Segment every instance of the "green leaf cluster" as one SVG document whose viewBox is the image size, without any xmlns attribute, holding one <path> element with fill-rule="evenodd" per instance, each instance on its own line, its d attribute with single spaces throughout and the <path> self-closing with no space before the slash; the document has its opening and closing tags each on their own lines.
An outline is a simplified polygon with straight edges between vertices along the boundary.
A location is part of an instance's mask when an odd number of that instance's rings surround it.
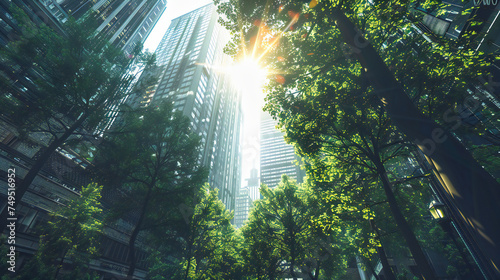
<svg viewBox="0 0 500 280">
<path fill-rule="evenodd" d="M 100 202 L 102 186 L 100 186 L 96 183 L 92 183 L 87 186 L 83 187 L 79 197 L 70 201 L 67 205 L 63 205 L 60 209 L 50 214 L 51 219 L 40 230 L 41 233 L 39 247 L 35 254 L 23 267 L 17 279 L 93 279 L 93 273 L 89 271 L 90 261 L 99 256 L 100 238 L 103 229 L 102 212 L 102 207 Z M 72 267 L 70 269 L 62 270 L 63 265 Z"/>
</svg>

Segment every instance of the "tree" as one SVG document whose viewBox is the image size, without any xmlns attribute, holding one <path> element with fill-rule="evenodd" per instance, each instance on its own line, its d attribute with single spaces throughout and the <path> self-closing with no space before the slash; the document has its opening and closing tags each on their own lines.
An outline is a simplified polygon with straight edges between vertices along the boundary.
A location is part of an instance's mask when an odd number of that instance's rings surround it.
<svg viewBox="0 0 500 280">
<path fill-rule="evenodd" d="M 371 98 L 352 97 L 352 95 L 359 96 L 366 89 L 351 87 L 349 92 L 342 90 L 333 91 L 332 85 L 327 82 L 318 82 L 318 87 L 325 88 L 324 95 L 315 94 L 315 86 L 303 91 L 302 95 L 315 97 L 307 101 L 297 100 L 293 98 L 286 99 L 280 102 L 284 109 L 280 117 L 282 125 L 286 128 L 288 140 L 297 143 L 301 155 L 308 157 L 312 163 L 309 167 L 314 169 L 315 161 L 324 161 L 326 165 L 341 172 L 371 174 L 371 178 L 380 182 L 391 210 L 392 215 L 401 231 L 418 266 L 425 270 L 429 264 L 412 230 L 406 220 L 397 202 L 385 165 L 392 160 L 405 158 L 407 151 L 403 140 L 391 127 L 390 120 L 386 118 L 381 105 Z M 344 76 L 344 83 L 350 82 L 349 73 Z M 366 197 L 361 197 L 363 205 Z M 351 79 L 356 83 L 357 76 Z"/>
<path fill-rule="evenodd" d="M 72 268 L 70 272 L 63 274 L 62 279 L 89 279 L 90 275 L 88 271 L 89 261 L 98 256 L 100 236 L 103 224 L 100 216 L 102 212 L 100 201 L 102 186 L 92 183 L 87 186 L 83 187 L 79 197 L 71 201 L 67 205 L 52 213 L 50 213 L 51 219 L 42 229 L 39 248 L 33 257 L 22 270 L 20 274 L 20 279 L 59 279 L 61 269 L 64 263 L 69 263 Z"/>
<path fill-rule="evenodd" d="M 45 25 L 37 26 L 23 13 L 18 12 L 17 20 L 23 27 L 18 40 L 10 43 L 2 52 L 2 92 L 1 99 L 2 115 L 15 125 L 24 140 L 31 141 L 38 139 L 42 147 L 34 158 L 34 162 L 25 176 L 20 180 L 16 190 L 16 200 L 20 201 L 39 172 L 56 149 L 90 134 L 91 135 L 112 105 L 120 100 L 128 89 L 132 76 L 126 72 L 132 70 L 136 61 L 127 57 L 119 50 L 109 45 L 106 39 L 96 34 L 96 22 L 91 16 L 80 22 L 70 19 L 63 26 L 64 35 L 58 34 Z M 6 207 L 1 214 L 0 228 L 5 228 Z M 6 69 L 17 70 L 12 77 Z"/>
<path fill-rule="evenodd" d="M 306 239 L 306 243 L 304 247 L 309 249 L 305 251 L 305 260 L 301 269 L 303 274 L 306 279 L 339 279 L 345 276 L 347 264 L 348 259 L 352 259 L 355 255 L 356 250 L 351 245 L 356 238 L 357 233 L 349 223 L 335 215 L 331 210 L 335 207 L 331 202 L 332 196 L 325 196 L 325 193 L 318 191 L 317 184 L 321 184 L 308 175 L 306 181 L 300 185 L 300 193 L 307 205 L 307 215 L 309 219 L 308 225 L 310 232 L 309 234 L 311 238 Z M 370 249 L 360 244 L 355 248 L 363 248 Z"/>
<path fill-rule="evenodd" d="M 274 228 L 278 244 L 281 244 L 280 253 L 282 259 L 287 261 L 286 265 L 289 266 L 288 273 L 296 280 L 297 278 L 297 269 L 303 259 L 306 231 L 308 220 L 304 200 L 299 197 L 297 193 L 297 185 L 289 181 L 288 176 L 283 176 L 281 185 L 275 191 L 271 191 L 265 186 L 261 187 L 261 192 L 265 199 L 261 202 L 263 207 L 261 207 L 260 218 L 264 220 L 268 223 L 274 224 Z"/>
<path fill-rule="evenodd" d="M 271 226 L 271 224 L 260 218 L 255 214 L 257 211 L 257 204 L 250 214 L 248 223 L 241 229 L 244 239 L 244 245 L 242 253 L 249 275 L 262 279 L 274 280 L 285 271 L 280 267 L 281 262 L 281 257 L 278 250 L 275 248 L 279 246 L 277 242 L 278 240 L 274 230 Z"/>
<path fill-rule="evenodd" d="M 282 95 L 287 91 L 301 90 L 308 85 L 314 85 L 321 74 L 327 72 L 334 73 L 338 68 L 348 64 L 358 68 L 358 72 L 363 75 L 373 93 L 381 103 L 394 125 L 412 142 L 422 149 L 430 161 L 436 168 L 435 173 L 441 179 L 446 191 L 463 216 L 465 224 L 471 227 L 482 250 L 493 263 L 500 263 L 498 251 L 500 225 L 492 213 L 500 211 L 497 201 L 500 197 L 500 188 L 496 181 L 477 163 L 459 141 L 450 133 L 420 112 L 416 107 L 374 46 L 370 41 L 376 41 L 377 32 L 372 33 L 374 27 L 379 29 L 383 26 L 400 26 L 405 20 L 410 1 L 378 1 L 372 6 L 362 1 L 350 4 L 343 1 L 324 2 L 310 1 L 308 8 L 302 1 L 280 2 L 266 4 L 265 1 L 232 1 L 228 3 L 219 3 L 219 11 L 225 14 L 225 25 L 236 34 L 232 44 L 234 55 L 242 42 L 247 43 L 244 36 L 240 36 L 241 32 L 250 34 L 255 28 L 272 32 L 264 34 L 257 32 L 257 42 L 272 43 L 252 46 L 258 57 L 272 51 L 273 57 L 282 58 L 272 62 L 276 72 L 280 73 L 273 87 Z M 426 278 L 432 279 L 432 271 L 428 265 L 424 272 Z M 333 89 L 338 89 L 344 87 L 344 81 L 338 79 Z M 374 19 L 371 24 L 363 24 L 363 19 Z M 269 109 L 277 111 L 282 110 L 278 105 Z M 281 37 L 278 44 L 271 36 Z M 348 50 L 347 55 L 342 58 L 343 50 Z M 303 100 L 312 96 L 301 96 Z"/>
<path fill-rule="evenodd" d="M 134 225 L 129 242 L 129 266 L 128 277 L 132 279 L 136 267 L 135 244 L 140 232 L 147 231 L 160 231 L 164 234 L 169 230 L 175 233 L 180 229 L 169 225 L 178 225 L 182 218 L 181 205 L 194 205 L 195 194 L 206 178 L 205 169 L 198 165 L 199 138 L 190 131 L 189 119 L 180 112 L 173 113 L 172 103 L 167 101 L 142 109 L 128 112 L 124 116 L 124 125 L 112 131 L 104 140 L 99 148 L 100 152 L 95 161 L 96 170 L 105 183 L 106 188 L 118 190 L 124 194 L 112 207 L 116 216 L 131 219 Z"/>
<path fill-rule="evenodd" d="M 232 213 L 226 210 L 223 203 L 218 199 L 218 190 L 205 184 L 198 193 L 196 204 L 192 209 L 183 204 L 185 229 L 179 231 L 174 235 L 167 233 L 168 239 L 164 238 L 153 241 L 157 248 L 150 258 L 154 262 L 148 273 L 148 279 L 169 279 L 173 278 L 180 279 L 244 279 L 245 271 L 240 255 L 240 251 L 243 241 L 231 224 Z M 180 240 L 179 247 L 171 248 L 169 244 L 172 239 Z"/>
<path fill-rule="evenodd" d="M 306 190 L 298 186 L 284 174 L 282 180 L 276 189 L 270 189 L 263 185 L 260 190 L 264 198 L 256 202 L 251 212 L 249 221 L 242 229 L 247 248 L 244 254 L 247 264 L 250 268 L 250 273 L 259 278 L 276 279 L 284 274 L 295 278 L 317 279 L 326 272 L 332 274 L 343 270 L 339 269 L 346 264 L 343 253 L 342 243 L 335 234 L 325 235 L 312 224 L 311 214 L 315 211 L 307 204 L 309 195 Z"/>
<path fill-rule="evenodd" d="M 235 230 L 231 224 L 233 216 L 231 212 L 227 211 L 218 197 L 218 190 L 206 184 L 201 191 L 201 199 L 196 205 L 192 216 L 189 221 L 189 230 L 185 240 L 185 269 L 183 279 L 238 279 L 238 269 L 242 269 L 239 263 L 239 254 L 236 250 L 238 247 L 238 240 L 235 234 Z"/>
<path fill-rule="evenodd" d="M 174 278 L 175 279 L 179 279 L 183 276 L 179 275 L 183 272 L 182 269 L 182 265 L 180 259 L 174 259 L 170 258 L 166 255 L 155 249 L 148 258 L 148 262 L 151 263 L 148 272 L 146 279 L 151 280 L 165 280 Z"/>
</svg>

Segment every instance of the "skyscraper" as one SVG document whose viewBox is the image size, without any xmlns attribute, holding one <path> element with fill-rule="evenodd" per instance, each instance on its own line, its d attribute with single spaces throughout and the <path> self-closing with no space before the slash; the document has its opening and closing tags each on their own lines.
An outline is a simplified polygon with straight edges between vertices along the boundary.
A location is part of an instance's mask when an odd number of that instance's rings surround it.
<svg viewBox="0 0 500 280">
<path fill-rule="evenodd" d="M 254 201 L 258 199 L 260 199 L 260 195 L 259 188 L 260 187 L 258 174 L 258 170 L 254 168 L 250 170 L 250 178 L 246 179 L 248 183 L 247 182 L 247 187 L 249 191 L 249 195 L 252 201 Z"/>
<path fill-rule="evenodd" d="M 276 187 L 281 180 L 282 174 L 285 174 L 302 184 L 305 173 L 294 161 L 300 161 L 300 158 L 295 154 L 293 146 L 286 143 L 284 139 L 284 133 L 275 128 L 276 122 L 268 113 L 262 113 L 261 116 L 260 135 L 261 133 L 260 141 L 261 145 L 260 156 L 260 175 L 261 183 L 265 184 L 270 188 Z"/>
<path fill-rule="evenodd" d="M 240 189 L 238 194 L 236 198 L 236 204 L 234 218 L 234 224 L 236 228 L 239 228 L 243 226 L 245 221 L 248 219 L 248 215 L 252 204 L 252 200 L 249 195 L 249 189 L 248 187 L 244 187 Z"/>
<path fill-rule="evenodd" d="M 191 120 L 191 129 L 201 137 L 202 146 L 199 159 L 199 163 L 209 168 L 209 183 L 219 189 L 219 196 L 228 210 L 234 210 L 236 193 L 240 183 L 240 127 L 242 115 L 241 110 L 240 93 L 232 84 L 228 76 L 217 69 L 224 65 L 229 65 L 231 58 L 223 53 L 223 48 L 229 39 L 229 33 L 217 23 L 218 16 L 213 5 L 209 4 L 177 18 L 173 20 L 155 52 L 157 59 L 157 66 L 144 72 L 140 80 L 146 79 L 153 74 L 159 76 L 158 82 L 144 91 L 131 96 L 128 101 L 132 106 L 146 106 L 163 99 L 167 98 L 173 102 L 175 110 L 180 111 Z"/>
<path fill-rule="evenodd" d="M 65 0 L 59 1 L 51 0 L 33 1 L 35 0 L 15 1 L 0 0 L 0 46 L 6 45 L 11 41 L 16 39 L 22 31 L 22 27 L 14 17 L 13 7 L 20 9 L 27 14 L 36 25 L 45 24 L 64 36 L 62 25 L 71 17 L 79 20 L 92 10 L 98 25 L 96 29 L 102 38 L 109 41 L 112 45 L 121 49 L 127 54 L 131 54 L 137 45 L 143 43 L 166 8 L 167 0 L 142 0 L 138 1 L 100 0 L 85 1 L 77 0 Z M 13 86 L 11 90 L 24 93 L 27 88 L 34 88 L 33 82 L 39 77 L 17 77 L 15 67 L 11 65 L 0 69 L 0 74 L 9 77 Z M 122 100 L 116 100 L 115 104 L 110 107 L 105 121 L 99 125 L 98 132 L 104 131 L 113 123 L 116 116 L 115 108 L 121 104 Z M 31 96 L 23 93 L 21 95 Z"/>
<path fill-rule="evenodd" d="M 94 4 L 91 9 L 95 11 L 100 23 L 100 25 L 97 30 L 110 40 L 111 43 L 127 52 L 131 52 L 138 43 L 143 43 L 166 8 L 167 0 L 150 0 L 120 1 L 116 0 L 112 1 L 102 1 L 92 0 Z"/>
<path fill-rule="evenodd" d="M 14 3 L 25 12 L 37 23 L 43 23 L 57 30 L 70 16 L 78 20 L 89 11 L 94 11 L 99 24 L 98 31 L 114 45 L 122 49 L 127 52 L 131 52 L 137 43 L 143 43 L 162 14 L 166 7 L 167 0 L 139 0 L 135 1 L 129 0 L 99 0 L 84 1 L 82 0 L 65 0 L 61 1 L 49 0 L 36 1 L 32 0 L 22 1 L 12 1 L 0 0 L 0 43 L 5 44 L 11 39 L 12 33 L 19 28 L 15 23 L 12 14 L 10 5 Z"/>
<path fill-rule="evenodd" d="M 249 213 L 251 209 L 253 201 L 260 199 L 259 186 L 259 179 L 257 174 L 257 169 L 253 168 L 250 173 L 250 178 L 246 179 L 247 183 L 247 186 L 241 188 L 238 193 L 236 200 L 236 205 L 234 217 L 234 224 L 237 228 L 242 227 L 244 223 L 248 218 Z"/>
<path fill-rule="evenodd" d="M 479 51 L 485 54 L 493 54 L 497 53 L 500 46 L 500 6 L 497 1 L 469 1 L 449 0 L 439 4 L 427 6 L 417 5 L 415 9 L 421 14 L 422 18 L 421 22 L 417 22 L 415 27 L 424 35 L 427 40 L 437 42 L 443 38 L 450 39 L 461 45 L 458 51 L 464 47 Z M 497 111 L 500 107 L 500 87 L 496 86 L 491 86 L 486 89 L 479 89 L 488 97 L 484 100 Z M 498 81 L 500 78 L 500 62 L 497 60 L 491 60 L 492 66 L 487 69 L 492 81 Z M 498 131 L 496 130 L 490 133 L 498 135 Z"/>
</svg>

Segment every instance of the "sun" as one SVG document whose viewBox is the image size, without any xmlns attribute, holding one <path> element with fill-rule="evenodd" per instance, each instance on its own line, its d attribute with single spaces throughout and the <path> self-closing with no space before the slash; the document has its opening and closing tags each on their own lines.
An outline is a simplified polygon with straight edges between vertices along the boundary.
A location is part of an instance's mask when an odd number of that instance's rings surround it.
<svg viewBox="0 0 500 280">
<path fill-rule="evenodd" d="M 266 79 L 268 74 L 266 69 L 260 65 L 258 61 L 250 57 L 245 57 L 245 58 L 237 62 L 230 67 L 229 72 L 232 80 L 236 87 L 246 93 L 255 93 L 261 91 Z"/>
</svg>

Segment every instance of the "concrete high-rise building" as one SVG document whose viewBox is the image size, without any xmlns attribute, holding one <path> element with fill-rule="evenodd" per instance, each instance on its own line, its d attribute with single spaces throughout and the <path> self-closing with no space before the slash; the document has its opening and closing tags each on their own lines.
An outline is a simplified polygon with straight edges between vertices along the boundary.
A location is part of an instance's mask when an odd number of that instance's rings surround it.
<svg viewBox="0 0 500 280">
<path fill-rule="evenodd" d="M 107 1 L 102 1 L 92 0 L 94 4 L 91 9 L 95 11 L 100 23 L 98 29 L 105 37 L 109 39 L 112 44 L 130 53 L 138 43 L 142 44 L 149 35 L 158 20 L 166 8 L 167 0 L 131 0 L 125 1 L 121 0 Z"/>
<path fill-rule="evenodd" d="M 248 218 L 248 215 L 252 205 L 253 200 L 250 198 L 249 189 L 248 187 L 244 187 L 240 189 L 238 194 L 236 198 L 236 204 L 234 218 L 234 224 L 236 228 L 239 228 L 243 226 L 245 222 Z"/>
<path fill-rule="evenodd" d="M 45 24 L 64 37 L 63 24 L 71 17 L 79 20 L 92 11 L 97 20 L 96 30 L 103 36 L 98 38 L 108 41 L 112 44 L 121 48 L 127 53 L 134 49 L 138 43 L 143 43 L 151 31 L 166 7 L 167 0 L 143 0 L 139 1 L 97 0 L 88 1 L 72 0 L 28 0 L 20 1 L 0 0 L 0 47 L 6 45 L 10 42 L 18 39 L 23 30 L 23 25 L 14 16 L 16 8 L 22 10 L 35 25 Z M 3 94 L 15 96 L 19 102 L 30 102 L 33 97 L 36 101 L 37 87 L 35 81 L 41 78 L 40 74 L 45 71 L 32 70 L 19 74 L 18 65 L 2 64 L 0 74 L 9 86 L 2 88 Z M 5 116 L 0 123 L 0 139 L 8 139 L 1 144 L 7 144 L 1 150 L 18 150 L 30 158 L 41 148 L 47 144 L 51 137 L 32 137 L 30 145 L 19 139 L 15 128 L 10 126 L 8 121 L 9 116 Z M 113 106 L 117 107 L 121 100 L 115 100 L 115 105 L 108 107 L 108 114 L 111 124 L 113 116 Z M 110 126 L 104 121 L 102 127 Z"/>
<path fill-rule="evenodd" d="M 300 158 L 295 154 L 293 146 L 286 143 L 284 139 L 284 133 L 275 128 L 277 122 L 267 113 L 261 113 L 260 136 L 260 179 L 262 184 L 266 184 L 270 188 L 275 188 L 281 180 L 282 174 L 286 174 L 291 178 L 295 179 L 298 183 L 302 183 L 305 173 L 296 162 L 300 162 Z"/>
<path fill-rule="evenodd" d="M 20 1 L 0 0 L 0 46 L 5 46 L 11 41 L 16 39 L 22 31 L 22 27 L 14 17 L 13 7 L 20 9 L 27 14 L 32 21 L 38 25 L 45 24 L 64 36 L 62 25 L 71 17 L 78 20 L 87 15 L 92 11 L 97 21 L 96 31 L 103 40 L 107 40 L 114 46 L 123 50 L 126 55 L 130 55 L 138 44 L 143 44 L 155 25 L 166 8 L 167 0 L 140 0 L 136 1 L 126 0 L 85 0 L 32 0 Z M 8 66 L 0 70 L 0 75 L 4 75 L 13 81 L 11 90 L 16 92 L 21 96 L 31 96 L 24 93 L 27 88 L 35 88 L 33 82 L 40 77 L 16 77 L 15 66 Z M 116 100 L 115 104 L 110 107 L 105 121 L 99 125 L 98 132 L 102 132 L 110 127 L 116 116 L 116 108 L 121 104 L 122 100 Z"/>
<path fill-rule="evenodd" d="M 260 199 L 259 184 L 259 180 L 258 173 L 257 169 L 253 168 L 250 173 L 250 178 L 246 179 L 248 185 L 240 189 L 236 199 L 236 203 L 234 220 L 234 224 L 237 228 L 242 227 L 244 223 L 248 218 L 249 213 L 251 209 L 253 201 Z"/>
<path fill-rule="evenodd" d="M 249 191 L 249 195 L 253 202 L 254 200 L 260 199 L 260 195 L 259 188 L 260 187 L 258 174 L 258 170 L 254 168 L 250 170 L 250 178 L 246 179 L 247 183 L 247 187 Z"/>
<path fill-rule="evenodd" d="M 143 43 L 166 8 L 167 0 L 70 0 L 40 0 L 14 1 L 0 0 L 0 44 L 5 45 L 13 36 L 12 32 L 20 28 L 15 23 L 10 9 L 13 3 L 23 10 L 37 23 L 44 23 L 59 31 L 62 24 L 67 21 L 70 16 L 78 20 L 90 11 L 94 11 L 99 25 L 97 29 L 111 44 L 120 48 L 126 52 L 130 53 L 138 43 Z"/>
<path fill-rule="evenodd" d="M 240 92 L 233 86 L 229 77 L 220 71 L 220 66 L 231 64 L 231 58 L 223 52 L 223 48 L 229 39 L 229 34 L 217 21 L 218 16 L 214 4 L 209 4 L 177 18 L 173 19 L 168 29 L 155 52 L 157 59 L 157 66 L 144 72 L 138 82 L 146 79 L 152 75 L 159 76 L 157 83 L 151 85 L 144 91 L 132 94 L 127 102 L 133 106 L 148 106 L 152 103 L 167 99 L 172 101 L 176 111 L 180 111 L 191 120 L 191 129 L 201 137 L 202 144 L 199 163 L 209 168 L 209 183 L 219 189 L 219 196 L 228 210 L 234 210 L 236 193 L 240 183 L 241 169 L 240 144 L 240 128 L 242 116 Z"/>
<path fill-rule="evenodd" d="M 472 50 L 481 52 L 487 55 L 492 55 L 497 54 L 500 47 L 500 6 L 497 1 L 471 1 L 447 0 L 442 3 L 423 7 L 419 4 L 414 8 L 421 14 L 422 20 L 416 23 L 415 28 L 429 41 L 438 42 L 444 38 L 449 39 L 460 45 L 457 49 L 468 48 Z M 484 89 L 478 89 L 485 97 L 483 101 L 496 111 L 500 110 L 500 87 L 491 85 Z M 500 80 L 500 61 L 496 60 L 491 60 L 492 64 L 483 75 L 490 76 L 482 78 L 490 81 L 496 81 Z M 495 129 L 489 132 L 495 134 L 497 138 L 500 137 L 499 129 Z M 498 140 L 489 138 L 489 140 Z"/>
</svg>

